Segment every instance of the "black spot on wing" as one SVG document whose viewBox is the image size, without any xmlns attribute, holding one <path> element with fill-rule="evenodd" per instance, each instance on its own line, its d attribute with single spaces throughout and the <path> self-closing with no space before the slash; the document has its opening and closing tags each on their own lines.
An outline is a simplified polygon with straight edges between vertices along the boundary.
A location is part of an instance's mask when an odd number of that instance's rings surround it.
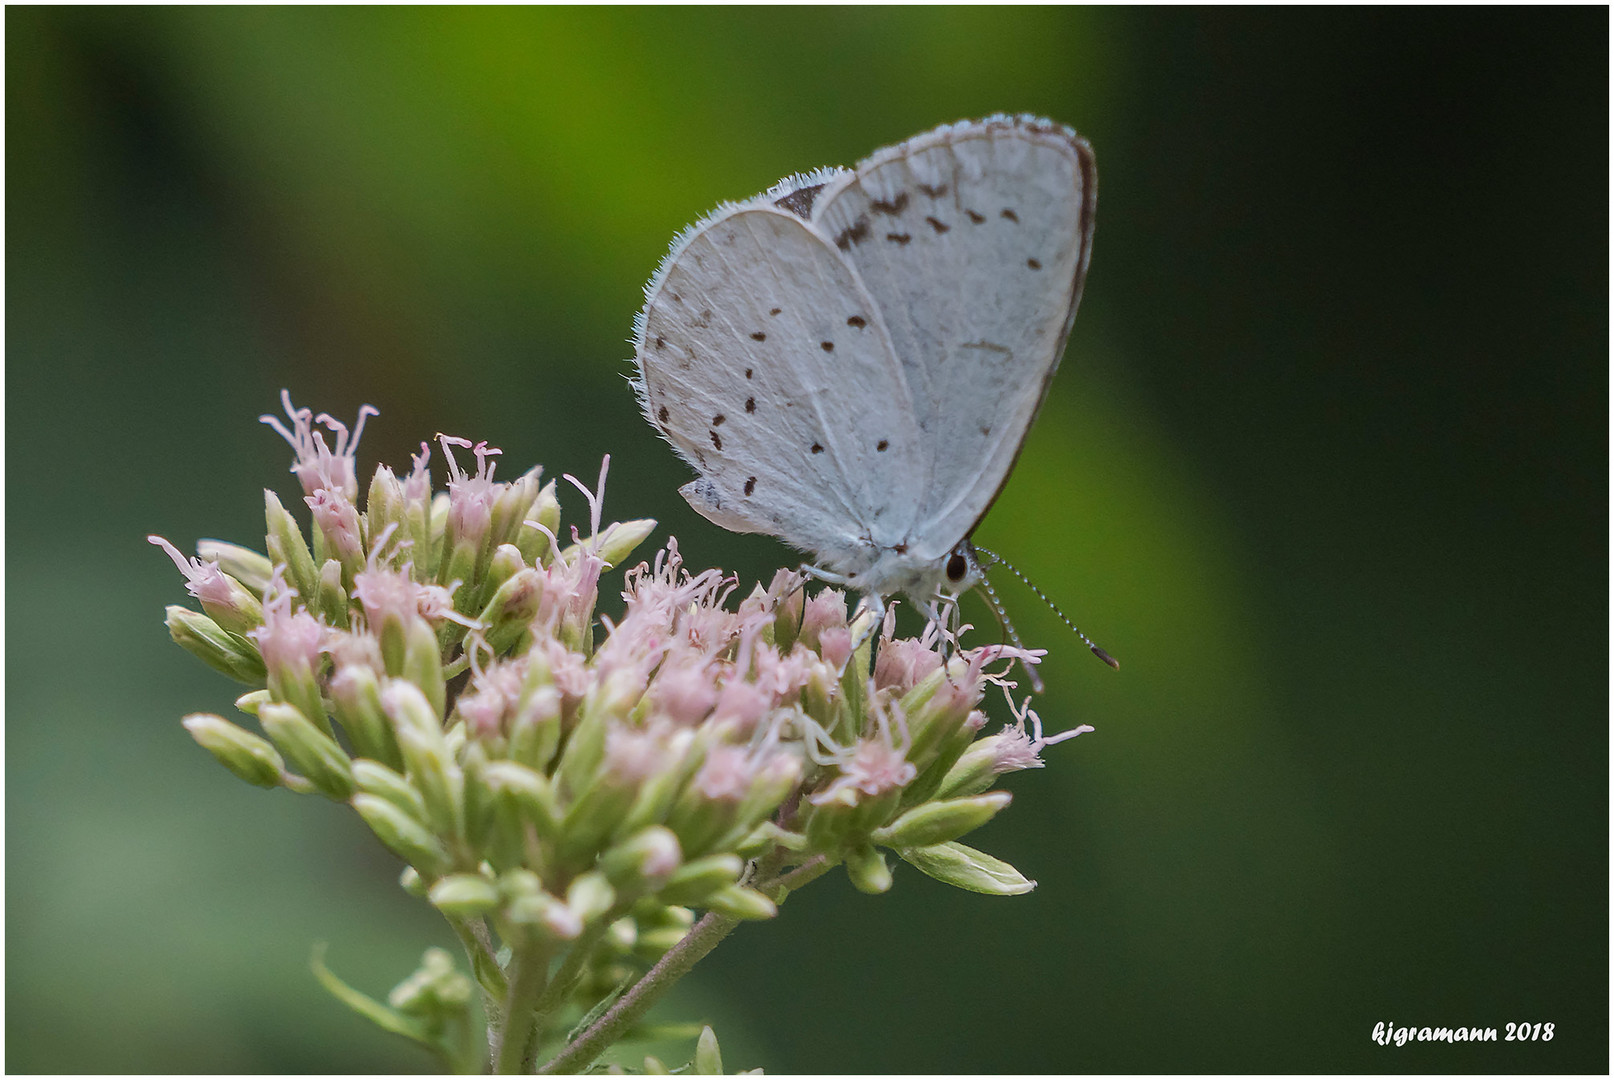
<svg viewBox="0 0 1614 1080">
<path fill-rule="evenodd" d="M 661 406 L 657 414 L 660 422 L 664 424 L 669 420 L 669 412 L 666 406 Z"/>
<path fill-rule="evenodd" d="M 858 315 L 852 315 L 847 320 L 847 325 L 860 329 L 865 327 L 867 324 L 865 319 Z"/>
<path fill-rule="evenodd" d="M 886 240 L 902 245 L 909 243 L 911 239 L 911 235 L 906 233 L 888 233 L 885 237 Z"/>
<path fill-rule="evenodd" d="M 832 352 L 834 349 L 834 343 L 831 341 L 822 341 L 820 344 L 821 349 L 826 352 Z"/>
<path fill-rule="evenodd" d="M 709 435 L 715 449 L 722 451 L 722 441 L 720 435 L 714 430 L 709 429 Z"/>
<path fill-rule="evenodd" d="M 774 205 L 791 213 L 805 220 L 810 217 L 811 209 L 824 185 L 820 184 L 799 189 L 774 201 Z"/>
<path fill-rule="evenodd" d="M 718 414 L 713 417 L 711 423 L 713 427 L 720 426 L 725 422 L 726 418 L 725 414 Z"/>
<path fill-rule="evenodd" d="M 882 439 L 877 442 L 876 450 L 879 452 L 883 452 L 887 450 L 889 445 L 889 440 Z"/>
<path fill-rule="evenodd" d="M 1001 217 L 1015 223 L 1019 223 L 1019 218 L 1013 209 L 1009 208 L 1004 208 L 1000 214 Z"/>
<path fill-rule="evenodd" d="M 823 452 L 824 448 L 821 444 L 814 442 L 809 449 L 812 454 L 818 454 Z"/>
<path fill-rule="evenodd" d="M 925 221 L 930 225 L 938 235 L 949 231 L 950 226 L 942 222 L 933 216 L 926 216 Z"/>
<path fill-rule="evenodd" d="M 745 403 L 745 411 L 748 413 L 755 413 L 755 399 L 748 397 Z"/>
<path fill-rule="evenodd" d="M 920 183 L 917 186 L 920 191 L 929 198 L 935 199 L 944 196 L 948 191 L 948 185 L 945 183 L 933 186 Z"/>
<path fill-rule="evenodd" d="M 754 369 L 750 368 L 746 368 L 744 374 L 745 378 L 748 380 L 752 379 L 754 374 Z"/>
<path fill-rule="evenodd" d="M 908 206 L 909 198 L 907 191 L 901 191 L 891 201 L 875 200 L 870 202 L 870 209 L 876 212 L 889 215 L 898 215 Z"/>
<path fill-rule="evenodd" d="M 984 216 L 971 209 L 966 209 L 966 213 L 972 223 L 979 224 L 986 220 Z"/>
<path fill-rule="evenodd" d="M 759 332 L 754 332 L 749 336 L 756 341 L 761 342 L 766 340 L 766 334 L 763 332 L 757 331 Z"/>
<path fill-rule="evenodd" d="M 744 494 L 748 496 L 752 495 L 757 481 L 756 476 L 750 476 L 747 480 L 744 486 Z"/>
<path fill-rule="evenodd" d="M 867 238 L 870 232 L 866 217 L 860 216 L 854 224 L 842 230 L 835 238 L 835 245 L 841 250 L 845 250 Z"/>
<path fill-rule="evenodd" d="M 1036 258 L 1027 258 L 1027 265 L 1031 270 L 1040 270 L 1042 265 Z"/>
</svg>

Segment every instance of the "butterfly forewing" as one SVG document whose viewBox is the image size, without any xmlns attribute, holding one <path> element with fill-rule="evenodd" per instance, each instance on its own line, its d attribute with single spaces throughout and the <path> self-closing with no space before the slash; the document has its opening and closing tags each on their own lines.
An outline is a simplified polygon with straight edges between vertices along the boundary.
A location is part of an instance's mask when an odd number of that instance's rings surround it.
<svg viewBox="0 0 1614 1080">
<path fill-rule="evenodd" d="M 652 286 L 636 343 L 645 413 L 702 476 L 685 492 L 696 509 L 723 526 L 770 533 L 834 562 L 834 555 L 860 543 L 887 546 L 900 542 L 915 524 L 924 491 L 911 482 L 926 460 L 909 388 L 870 298 L 836 248 L 796 216 L 763 201 L 717 213 L 674 250 Z"/>
<path fill-rule="evenodd" d="M 1056 369 L 1075 312 L 1090 249 L 1096 189 L 1090 149 L 1073 132 L 1044 122 L 1005 118 L 942 128 L 878 153 L 825 187 L 813 207 L 814 221 L 852 267 L 879 309 L 915 401 L 915 422 L 923 433 L 928 459 L 915 477 L 925 477 L 915 536 L 929 556 L 941 557 L 972 530 L 1003 484 Z"/>
</svg>

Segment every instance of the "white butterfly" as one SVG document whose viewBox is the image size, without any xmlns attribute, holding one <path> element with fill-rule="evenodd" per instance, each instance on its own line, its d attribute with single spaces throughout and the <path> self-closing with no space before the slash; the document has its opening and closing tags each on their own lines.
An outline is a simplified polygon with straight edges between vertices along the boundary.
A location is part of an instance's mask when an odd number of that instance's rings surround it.
<svg viewBox="0 0 1614 1080">
<path fill-rule="evenodd" d="M 1090 256 L 1097 196 L 1092 149 L 1073 130 L 1035 117 L 1001 115 L 942 127 L 876 153 L 852 170 L 830 168 L 792 177 L 752 200 L 723 206 L 679 235 L 646 289 L 646 305 L 635 323 L 637 391 L 646 416 L 700 475 L 679 491 L 705 518 L 732 531 L 768 533 L 813 554 L 815 577 L 861 591 L 878 612 L 887 598 L 901 592 L 926 608 L 981 579 L 969 537 L 1000 491 L 1049 387 L 1074 319 Z"/>
</svg>

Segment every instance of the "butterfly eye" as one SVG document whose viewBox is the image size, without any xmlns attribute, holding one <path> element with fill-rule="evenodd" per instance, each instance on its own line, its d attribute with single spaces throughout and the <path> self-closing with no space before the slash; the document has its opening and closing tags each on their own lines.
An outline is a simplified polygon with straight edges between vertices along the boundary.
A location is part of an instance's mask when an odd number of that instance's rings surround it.
<svg viewBox="0 0 1614 1080">
<path fill-rule="evenodd" d="M 962 581 L 968 572 L 968 564 L 966 558 L 961 552 L 955 551 L 950 557 L 945 568 L 946 575 L 949 581 L 956 584 Z"/>
</svg>

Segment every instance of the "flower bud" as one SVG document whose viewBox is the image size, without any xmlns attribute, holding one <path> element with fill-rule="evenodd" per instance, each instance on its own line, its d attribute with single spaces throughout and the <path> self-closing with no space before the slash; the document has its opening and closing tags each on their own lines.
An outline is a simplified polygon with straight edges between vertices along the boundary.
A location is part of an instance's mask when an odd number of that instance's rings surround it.
<svg viewBox="0 0 1614 1080">
<path fill-rule="evenodd" d="M 707 856 L 687 862 L 673 873 L 657 894 L 657 898 L 665 904 L 702 904 L 717 890 L 734 885 L 744 868 L 744 863 L 738 856 L 727 853 Z"/>
<path fill-rule="evenodd" d="M 560 743 L 562 732 L 562 695 L 554 685 L 538 685 L 532 687 L 520 701 L 510 722 L 509 755 L 511 759 L 541 772 L 548 768 Z M 529 675 L 529 686 L 534 678 Z"/>
<path fill-rule="evenodd" d="M 267 557 L 253 550 L 223 541 L 205 539 L 198 542 L 197 547 L 198 556 L 205 561 L 216 562 L 221 570 L 244 586 L 260 599 L 269 579 L 273 565 Z"/>
<path fill-rule="evenodd" d="M 331 736 L 323 732 L 294 706 L 281 703 L 269 703 L 261 706 L 258 716 L 260 722 L 282 752 L 320 792 L 337 801 L 345 801 L 352 795 L 354 787 L 351 764 L 345 753 Z"/>
<path fill-rule="evenodd" d="M 904 813 L 888 826 L 874 831 L 871 837 L 874 843 L 893 848 L 926 847 L 955 839 L 984 824 L 1010 803 L 1011 795 L 1007 792 L 992 792 L 974 797 L 935 801 L 918 806 Z"/>
<path fill-rule="evenodd" d="M 376 544 L 389 525 L 394 527 L 394 537 L 405 529 L 405 514 L 406 500 L 402 484 L 389 466 L 378 465 L 366 493 L 364 519 L 365 533 L 372 545 Z"/>
<path fill-rule="evenodd" d="M 501 486 L 494 498 L 491 509 L 491 525 L 488 536 L 489 543 L 494 547 L 510 544 L 521 528 L 524 519 L 528 517 L 540 492 L 541 466 L 534 466 L 516 480 Z"/>
<path fill-rule="evenodd" d="M 439 840 L 419 822 L 390 802 L 377 796 L 362 793 L 352 797 L 352 804 L 377 836 L 388 849 L 429 877 L 437 877 L 451 865 L 448 853 Z"/>
<path fill-rule="evenodd" d="M 248 642 L 226 632 L 211 618 L 178 605 L 169 605 L 166 610 L 166 622 L 172 638 L 176 643 L 220 673 L 245 684 L 262 684 L 266 677 L 266 669 L 256 649 Z"/>
<path fill-rule="evenodd" d="M 900 857 L 933 878 L 970 891 L 994 895 L 1016 895 L 1028 892 L 1035 888 L 1036 882 L 1025 878 L 1011 865 L 986 854 L 956 842 L 948 842 L 929 846 L 898 850 Z"/>
<path fill-rule="evenodd" d="M 267 741 L 218 716 L 210 714 L 191 714 L 182 719 L 182 724 L 195 740 L 222 764 L 242 779 L 257 786 L 271 788 L 279 786 L 284 765 L 280 755 Z"/>
<path fill-rule="evenodd" d="M 480 917 L 497 907 L 500 901 L 500 893 L 494 883 L 479 875 L 465 874 L 454 874 L 442 878 L 432 885 L 428 893 L 428 899 L 436 907 L 450 917 L 464 919 Z"/>
<path fill-rule="evenodd" d="M 615 903 L 615 892 L 603 873 L 596 871 L 590 871 L 579 875 L 573 880 L 567 891 L 567 906 L 585 926 L 595 921 L 609 912 Z"/>
<path fill-rule="evenodd" d="M 530 567 L 521 567 L 508 576 L 497 588 L 478 616 L 478 622 L 486 626 L 485 636 L 489 646 L 496 655 L 502 655 L 515 647 L 539 609 L 543 596 L 544 576 Z M 513 547 L 506 545 L 499 552 L 516 551 Z"/>
<path fill-rule="evenodd" d="M 515 542 L 528 566 L 550 563 L 552 554 L 551 536 L 559 528 L 561 513 L 555 484 L 552 480 L 541 489 L 517 532 Z M 537 528 L 527 522 L 536 522 L 544 528 Z"/>
<path fill-rule="evenodd" d="M 552 843 L 559 834 L 562 812 L 550 781 L 541 774 L 514 761 L 496 761 L 489 763 L 483 771 L 483 780 L 495 794 L 509 800 L 524 821 L 531 825 L 540 841 L 547 844 Z"/>
<path fill-rule="evenodd" d="M 635 895 L 660 888 L 679 867 L 682 855 L 676 835 L 664 826 L 656 825 L 644 829 L 607 849 L 600 855 L 599 866 L 613 886 L 622 892 Z"/>
<path fill-rule="evenodd" d="M 473 850 L 482 850 L 493 826 L 495 796 L 483 773 L 488 766 L 486 750 L 480 743 L 471 742 L 459 756 L 462 774 L 462 807 L 467 841 Z"/>
<path fill-rule="evenodd" d="M 848 850 L 845 855 L 845 864 L 849 878 L 857 889 L 865 894 L 876 895 L 884 893 L 891 888 L 893 878 L 884 856 L 869 845 L 858 845 Z"/>
<path fill-rule="evenodd" d="M 777 908 L 773 901 L 755 890 L 735 885 L 731 885 L 712 893 L 704 903 L 707 908 L 732 918 L 751 921 L 768 919 L 777 915 Z"/>
<path fill-rule="evenodd" d="M 768 587 L 768 594 L 773 602 L 774 621 L 773 628 L 774 642 L 781 654 L 788 654 L 798 637 L 803 619 L 806 594 L 797 570 L 779 569 Z"/>
<path fill-rule="evenodd" d="M 438 717 L 444 714 L 446 702 L 446 682 L 443 670 L 441 649 L 436 635 L 425 619 L 413 619 L 408 629 L 403 669 L 403 677 L 421 689 Z"/>
<path fill-rule="evenodd" d="M 392 990 L 388 996 L 388 1004 L 401 1013 L 439 1019 L 464 1012 L 469 1003 L 472 988 L 469 979 L 454 970 L 452 955 L 440 948 L 426 949 L 421 967 Z"/>
<path fill-rule="evenodd" d="M 267 689 L 245 693 L 238 697 L 234 703 L 238 710 L 249 715 L 256 716 L 261 705 L 273 700 Z"/>
<path fill-rule="evenodd" d="M 501 890 L 507 898 L 502 916 L 516 932 L 531 942 L 573 940 L 584 930 L 583 920 L 566 904 L 544 890 L 536 876 L 529 871 L 519 870 L 505 874 L 500 881 Z M 509 938 L 501 927 L 501 937 Z"/>
<path fill-rule="evenodd" d="M 724 1071 L 717 1038 L 711 1026 L 707 1025 L 702 1028 L 697 1044 L 697 1047 L 691 1070 L 695 1075 L 723 1075 Z"/>
<path fill-rule="evenodd" d="M 630 521 L 615 523 L 608 527 L 599 538 L 595 553 L 610 567 L 618 566 L 651 534 L 658 522 L 654 519 L 638 519 Z"/>
<path fill-rule="evenodd" d="M 372 668 L 359 664 L 349 664 L 338 668 L 328 683 L 335 717 L 346 733 L 358 755 L 380 762 L 395 770 L 403 769 L 403 761 L 392 730 L 381 704 L 379 680 Z"/>
<path fill-rule="evenodd" d="M 359 758 L 352 763 L 352 774 L 355 785 L 361 792 L 384 799 L 423 823 L 426 819 L 426 809 L 421 794 L 400 774 L 375 761 Z"/>
<path fill-rule="evenodd" d="M 440 735 L 435 738 L 414 728 L 399 725 L 396 735 L 409 779 L 421 794 L 426 808 L 426 820 L 438 834 L 445 836 L 463 836 L 460 796 L 462 791 L 462 778 L 447 749 L 446 742 Z"/>
<path fill-rule="evenodd" d="M 412 866 L 406 866 L 399 876 L 399 885 L 410 895 L 423 898 L 427 895 L 428 889 L 426 884 L 416 869 Z"/>
<path fill-rule="evenodd" d="M 318 572 L 311 552 L 294 517 L 286 510 L 275 493 L 266 489 L 265 494 L 268 555 L 272 563 L 286 566 L 286 579 L 301 597 L 316 596 Z"/>
<path fill-rule="evenodd" d="M 313 607 L 328 625 L 346 629 L 349 625 L 349 609 L 348 596 L 343 584 L 343 565 L 334 559 L 327 559 L 321 567 L 318 589 Z"/>
</svg>

